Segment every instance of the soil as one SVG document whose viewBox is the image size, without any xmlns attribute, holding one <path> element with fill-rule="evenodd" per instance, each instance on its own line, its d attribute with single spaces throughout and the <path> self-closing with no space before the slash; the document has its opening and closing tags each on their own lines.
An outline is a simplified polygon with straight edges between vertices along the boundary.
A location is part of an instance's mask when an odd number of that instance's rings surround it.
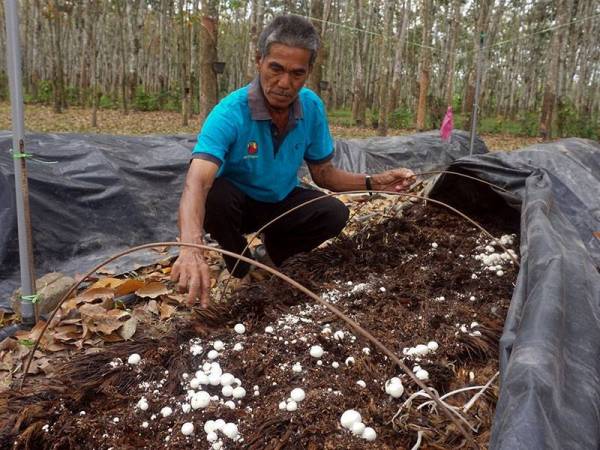
<svg viewBox="0 0 600 450">
<path fill-rule="evenodd" d="M 442 412 L 429 406 L 416 409 L 428 399 L 420 396 L 395 416 L 410 395 L 420 389 L 387 358 L 328 311 L 278 279 L 271 278 L 235 292 L 218 320 L 206 321 L 193 314 L 174 319 L 168 332 L 158 338 L 149 332 L 132 342 L 119 343 L 100 353 L 75 357 L 44 383 L 28 384 L 22 395 L 12 391 L 0 397 L 0 447 L 47 449 L 212 448 L 203 429 L 205 421 L 219 418 L 237 424 L 242 440 L 235 442 L 219 433 L 223 449 L 402 449 L 414 446 L 419 431 L 423 432 L 421 448 L 461 448 L 466 440 Z M 442 395 L 460 388 L 485 385 L 498 370 L 498 341 L 519 269 L 510 261 L 504 261 L 500 277 L 495 270 L 486 270 L 477 255 L 493 242 L 465 220 L 434 206 L 414 206 L 403 211 L 403 216 L 369 226 L 350 237 L 342 235 L 327 246 L 296 257 L 285 264 L 282 271 L 332 303 L 372 333 L 410 367 L 417 364 L 430 374 L 426 383 Z M 221 340 L 225 346 L 215 361 L 240 380 L 247 393 L 232 409 L 224 404 L 220 387 L 204 387 L 223 401 L 212 401 L 207 408 L 182 412 L 190 380 L 205 362 L 215 340 Z M 474 437 L 483 447 L 487 446 L 497 394 L 497 379 L 464 416 L 475 429 Z M 378 437 L 370 443 L 340 426 L 340 417 L 347 408 L 359 411 L 366 426 L 375 429 Z M 479 217 L 483 224 L 495 237 L 516 232 L 517 225 Z M 402 354 L 405 349 L 432 341 L 439 343 L 438 350 L 418 359 Z M 294 412 L 279 409 L 296 386 L 307 393 Z M 397 400 L 385 393 L 385 381 L 400 376 L 406 392 Z M 473 389 L 447 397 L 446 402 L 461 407 L 480 390 Z M 183 422 L 193 422 L 195 433 L 185 437 L 180 430 Z M 312 345 L 320 345 L 325 352 L 319 360 L 308 353 Z M 127 365 L 127 357 L 136 351 L 142 358 L 140 365 Z M 145 412 L 135 407 L 141 396 L 151 405 Z M 159 410 L 169 405 L 174 413 L 163 419 Z M 246 325 L 244 335 L 233 332 L 237 322 Z M 189 347 L 195 344 L 203 350 L 193 356 Z M 333 338 L 336 331 L 344 332 L 343 340 Z M 303 370 L 298 373 L 291 368 L 298 362 Z M 509 247 L 518 252 L 518 238 Z M 242 351 L 233 350 L 235 343 L 242 343 Z M 111 364 L 119 356 L 124 363 Z"/>
</svg>

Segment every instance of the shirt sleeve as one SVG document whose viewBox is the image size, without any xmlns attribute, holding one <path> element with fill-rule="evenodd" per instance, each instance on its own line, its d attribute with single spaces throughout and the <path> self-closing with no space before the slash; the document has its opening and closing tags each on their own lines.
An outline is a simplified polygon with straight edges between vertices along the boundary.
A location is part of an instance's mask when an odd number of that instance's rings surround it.
<svg viewBox="0 0 600 450">
<path fill-rule="evenodd" d="M 237 136 L 237 130 L 231 118 L 228 107 L 221 104 L 215 106 L 206 119 L 198 136 L 197 142 L 192 152 L 192 158 L 198 158 L 211 161 L 221 166 L 225 160 L 228 152 L 230 148 L 235 141 Z"/>
<path fill-rule="evenodd" d="M 307 163 L 318 164 L 326 162 L 332 159 L 334 155 L 334 144 L 330 132 L 325 110 L 322 100 L 315 95 L 315 111 L 313 123 L 311 129 L 310 141 L 305 151 L 304 158 Z"/>
</svg>

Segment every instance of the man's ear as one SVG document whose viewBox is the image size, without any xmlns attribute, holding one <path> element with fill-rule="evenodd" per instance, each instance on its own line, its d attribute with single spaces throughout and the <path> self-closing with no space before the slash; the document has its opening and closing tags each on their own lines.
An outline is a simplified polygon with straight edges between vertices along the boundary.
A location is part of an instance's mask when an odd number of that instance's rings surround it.
<svg viewBox="0 0 600 450">
<path fill-rule="evenodd" d="M 255 55 L 255 61 L 257 69 L 259 69 L 261 64 L 262 58 L 259 51 L 257 51 Z"/>
</svg>

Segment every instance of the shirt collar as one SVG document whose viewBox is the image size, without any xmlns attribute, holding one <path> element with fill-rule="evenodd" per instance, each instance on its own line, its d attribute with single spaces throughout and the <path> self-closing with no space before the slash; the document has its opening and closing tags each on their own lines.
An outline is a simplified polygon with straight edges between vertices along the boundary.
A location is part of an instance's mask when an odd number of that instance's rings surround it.
<svg viewBox="0 0 600 450">
<path fill-rule="evenodd" d="M 248 95 L 248 101 L 251 114 L 253 120 L 271 120 L 271 116 L 266 106 L 266 102 L 258 75 L 251 83 L 249 86 Z M 303 109 L 299 97 L 298 95 L 291 106 L 294 119 L 301 119 L 303 116 Z"/>
</svg>

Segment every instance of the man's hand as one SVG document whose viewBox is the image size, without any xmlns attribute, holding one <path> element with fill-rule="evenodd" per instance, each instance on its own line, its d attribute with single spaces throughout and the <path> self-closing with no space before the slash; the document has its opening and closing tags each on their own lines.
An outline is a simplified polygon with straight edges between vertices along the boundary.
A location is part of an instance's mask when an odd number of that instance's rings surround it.
<svg viewBox="0 0 600 450">
<path fill-rule="evenodd" d="M 372 187 L 374 190 L 385 191 L 399 192 L 407 190 L 416 180 L 416 176 L 412 170 L 403 168 L 385 171 L 381 173 L 372 175 L 371 180 Z"/>
<path fill-rule="evenodd" d="M 194 248 L 182 248 L 179 257 L 173 265 L 171 273 L 171 280 L 178 283 L 179 292 L 188 292 L 188 305 L 192 305 L 200 298 L 200 305 L 205 309 L 209 303 L 210 274 L 208 265 L 204 258 L 202 250 Z"/>
</svg>

